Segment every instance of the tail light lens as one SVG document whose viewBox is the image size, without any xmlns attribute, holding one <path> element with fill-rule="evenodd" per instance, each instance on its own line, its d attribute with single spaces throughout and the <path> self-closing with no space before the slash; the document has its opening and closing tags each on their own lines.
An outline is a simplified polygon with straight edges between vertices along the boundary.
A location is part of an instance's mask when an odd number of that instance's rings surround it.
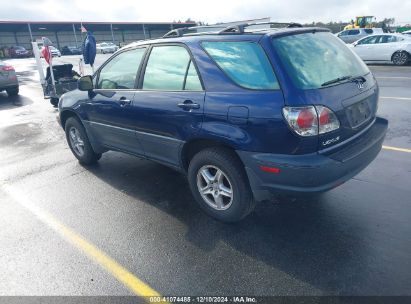
<svg viewBox="0 0 411 304">
<path fill-rule="evenodd" d="M 330 132 L 339 128 L 340 124 L 338 119 L 333 111 L 332 111 L 328 108 L 324 106 L 315 106 L 316 110 L 318 114 L 319 126 L 319 134 L 322 134 Z"/>
<path fill-rule="evenodd" d="M 2 70 L 5 71 L 14 71 L 14 68 L 13 67 L 9 65 L 6 65 L 2 67 Z"/>
<path fill-rule="evenodd" d="M 334 112 L 333 112 L 328 108 L 324 106 L 306 106 L 302 107 L 283 107 L 283 113 L 286 120 L 291 129 L 299 135 L 302 136 L 312 136 L 329 132 L 338 129 L 340 125 L 339 121 Z"/>
<path fill-rule="evenodd" d="M 314 106 L 310 106 L 306 107 L 283 107 L 283 113 L 286 120 L 293 131 L 302 136 L 312 136 L 318 134 L 318 123 L 317 114 L 315 110 Z"/>
</svg>

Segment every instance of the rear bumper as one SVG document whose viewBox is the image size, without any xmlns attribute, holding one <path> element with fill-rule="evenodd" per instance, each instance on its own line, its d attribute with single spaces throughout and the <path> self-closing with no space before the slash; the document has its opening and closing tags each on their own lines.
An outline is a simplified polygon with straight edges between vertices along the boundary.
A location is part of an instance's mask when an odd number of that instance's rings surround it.
<svg viewBox="0 0 411 304">
<path fill-rule="evenodd" d="M 6 90 L 9 89 L 17 88 L 19 85 L 18 81 L 16 80 L 11 80 L 6 82 L 4 81 L 0 82 L 0 91 Z"/>
<path fill-rule="evenodd" d="M 388 121 L 378 117 L 369 129 L 362 134 L 338 149 L 324 153 L 315 153 L 303 155 L 286 155 L 263 153 L 241 151 L 237 151 L 244 164 L 254 196 L 257 201 L 265 200 L 270 198 L 274 192 L 297 193 L 320 193 L 331 189 L 337 187 L 357 174 L 370 164 L 375 158 L 381 149 L 388 125 Z M 280 169 L 280 173 L 269 173 L 261 170 L 260 166 L 274 167 Z"/>
</svg>

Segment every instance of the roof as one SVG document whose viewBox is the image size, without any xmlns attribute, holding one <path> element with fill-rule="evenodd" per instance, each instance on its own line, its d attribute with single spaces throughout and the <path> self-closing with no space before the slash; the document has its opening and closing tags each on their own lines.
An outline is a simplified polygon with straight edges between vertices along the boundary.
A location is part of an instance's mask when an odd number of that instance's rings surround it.
<svg viewBox="0 0 411 304">
<path fill-rule="evenodd" d="M 366 37 L 375 36 L 395 36 L 404 37 L 403 33 L 378 33 L 374 34 L 366 36 Z"/>
<path fill-rule="evenodd" d="M 299 27 L 297 28 L 274 28 L 249 31 L 242 33 L 209 32 L 193 33 L 186 35 L 178 37 L 167 37 L 151 39 L 141 40 L 127 45 L 126 48 L 131 47 L 148 44 L 152 44 L 168 42 L 196 42 L 206 40 L 221 40 L 223 36 L 225 40 L 238 40 L 259 41 L 261 37 L 265 35 L 273 37 L 277 37 L 290 35 L 302 33 L 317 32 L 330 32 L 330 30 L 325 28 L 313 27 Z"/>
</svg>

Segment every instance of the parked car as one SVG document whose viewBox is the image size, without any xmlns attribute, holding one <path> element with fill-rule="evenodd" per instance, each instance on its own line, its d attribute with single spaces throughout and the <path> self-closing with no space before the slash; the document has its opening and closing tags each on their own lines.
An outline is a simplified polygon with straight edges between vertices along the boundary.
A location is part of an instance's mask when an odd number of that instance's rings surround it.
<svg viewBox="0 0 411 304">
<path fill-rule="evenodd" d="M 13 96 L 18 95 L 19 91 L 19 85 L 17 77 L 14 69 L 13 66 L 9 65 L 4 62 L 0 61 L 0 92 L 5 90 L 9 96 Z"/>
<path fill-rule="evenodd" d="M 26 58 L 31 56 L 31 52 L 24 48 L 25 47 L 19 46 L 13 46 L 9 48 L 9 53 L 10 57 L 15 58 Z"/>
<path fill-rule="evenodd" d="M 250 32 L 244 32 L 244 27 L 231 27 L 217 34 L 181 35 L 181 30 L 171 32 L 161 39 L 138 42 L 122 48 L 100 67 L 94 76 L 86 76 L 79 79 L 78 90 L 64 94 L 59 101 L 59 122 L 65 131 L 68 144 L 75 157 L 83 164 L 90 165 L 99 160 L 104 152 L 110 150 L 120 151 L 158 162 L 186 174 L 194 197 L 202 208 L 213 217 L 226 222 L 238 221 L 251 212 L 256 201 L 269 199 L 273 193 L 319 193 L 337 187 L 364 169 L 379 154 L 387 129 L 388 121 L 376 116 L 379 90 L 375 79 L 366 65 L 342 42 L 326 29 L 297 27 Z"/>
<path fill-rule="evenodd" d="M 409 35 L 411 36 L 411 30 L 406 31 L 402 32 L 402 34 Z"/>
<path fill-rule="evenodd" d="M 119 48 L 114 43 L 110 43 L 105 42 L 97 44 L 96 43 L 96 47 L 97 53 L 101 53 L 104 54 L 108 53 L 112 53 L 116 52 Z"/>
<path fill-rule="evenodd" d="M 64 55 L 81 55 L 82 53 L 82 49 L 74 46 L 64 46 L 61 50 L 61 54 Z"/>
<path fill-rule="evenodd" d="M 53 57 L 61 57 L 61 53 L 57 48 L 53 46 L 49 46 L 50 52 Z"/>
<path fill-rule="evenodd" d="M 362 59 L 365 61 L 372 61 L 391 62 L 397 65 L 406 65 L 411 59 L 411 37 L 401 34 L 382 34 L 378 35 L 372 35 L 357 41 L 350 45 L 355 53 Z"/>
<path fill-rule="evenodd" d="M 346 43 L 352 43 L 364 37 L 374 34 L 382 34 L 384 29 L 380 28 L 359 28 L 355 29 L 345 30 L 338 33 L 335 35 L 338 37 Z"/>
</svg>

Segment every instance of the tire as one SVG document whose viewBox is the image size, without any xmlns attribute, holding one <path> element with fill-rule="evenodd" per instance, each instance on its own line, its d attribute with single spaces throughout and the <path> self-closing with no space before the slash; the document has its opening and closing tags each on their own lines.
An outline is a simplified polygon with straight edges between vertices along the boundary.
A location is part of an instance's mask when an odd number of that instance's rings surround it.
<svg viewBox="0 0 411 304">
<path fill-rule="evenodd" d="M 240 221 L 248 215 L 254 209 L 255 203 L 244 167 L 240 160 L 229 150 L 222 148 L 208 148 L 197 153 L 192 159 L 189 165 L 188 172 L 188 179 L 190 187 L 194 197 L 202 209 L 208 214 L 218 220 L 229 223 Z M 201 188 L 204 189 L 201 194 Z"/>
<path fill-rule="evenodd" d="M 84 128 L 80 121 L 76 117 L 71 117 L 66 120 L 65 127 L 66 138 L 69 146 L 72 152 L 82 165 L 91 165 L 96 163 L 101 157 L 101 153 L 95 153 L 90 143 Z"/>
<path fill-rule="evenodd" d="M 403 51 L 396 51 L 392 56 L 392 60 L 393 64 L 400 66 L 402 65 L 406 65 L 409 59 L 409 55 L 407 52 Z"/>
<path fill-rule="evenodd" d="M 50 98 L 50 103 L 55 107 L 59 106 L 58 105 L 59 99 L 57 98 Z"/>
<path fill-rule="evenodd" d="M 19 87 L 17 86 L 18 87 L 11 88 L 6 90 L 7 93 L 9 97 L 16 96 L 19 94 Z"/>
</svg>

